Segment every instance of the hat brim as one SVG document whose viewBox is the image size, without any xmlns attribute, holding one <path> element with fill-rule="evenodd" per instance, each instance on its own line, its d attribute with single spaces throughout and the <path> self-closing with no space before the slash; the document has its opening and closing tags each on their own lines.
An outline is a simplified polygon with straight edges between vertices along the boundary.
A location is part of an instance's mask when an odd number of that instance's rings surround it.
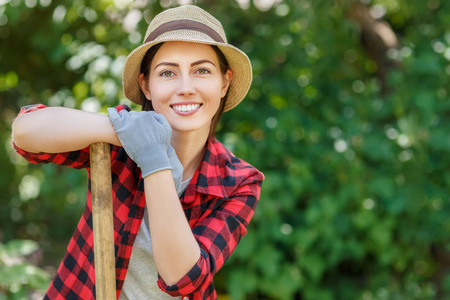
<svg viewBox="0 0 450 300">
<path fill-rule="evenodd" d="M 152 41 L 144 44 L 138 47 L 131 52 L 127 58 L 125 63 L 122 77 L 125 97 L 138 104 L 142 105 L 141 92 L 138 78 L 140 74 L 140 69 L 142 60 L 148 50 L 153 46 L 159 43 L 175 41 L 198 43 L 209 45 L 216 45 L 222 52 L 226 58 L 230 69 L 233 71 L 233 75 L 228 92 L 227 101 L 223 111 L 228 111 L 235 107 L 244 99 L 250 88 L 252 80 L 252 69 L 250 61 L 245 53 L 232 45 L 214 41 L 201 33 L 195 33 L 198 37 L 192 36 L 192 31 L 189 30 L 191 37 L 187 38 L 182 38 L 187 34 L 181 30 L 172 34 L 162 35 Z"/>
</svg>

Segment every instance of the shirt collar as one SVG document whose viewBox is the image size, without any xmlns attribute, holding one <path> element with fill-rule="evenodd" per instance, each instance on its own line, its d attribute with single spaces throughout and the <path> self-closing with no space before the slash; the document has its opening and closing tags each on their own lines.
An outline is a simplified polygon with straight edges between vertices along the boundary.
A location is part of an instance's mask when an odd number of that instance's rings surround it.
<svg viewBox="0 0 450 300">
<path fill-rule="evenodd" d="M 223 167 L 220 166 L 220 155 L 227 154 L 226 150 L 222 144 L 216 140 L 210 138 L 207 143 L 207 148 L 204 156 L 188 187 L 187 188 L 184 197 L 180 200 L 184 203 L 189 203 L 194 200 L 196 192 L 220 198 L 227 199 L 229 195 L 225 189 L 222 178 L 223 174 Z"/>
</svg>

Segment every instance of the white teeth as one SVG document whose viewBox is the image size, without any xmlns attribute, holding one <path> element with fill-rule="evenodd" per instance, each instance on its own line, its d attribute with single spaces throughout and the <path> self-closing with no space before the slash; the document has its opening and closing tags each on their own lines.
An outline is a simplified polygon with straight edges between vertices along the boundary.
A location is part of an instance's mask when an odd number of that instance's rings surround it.
<svg viewBox="0 0 450 300">
<path fill-rule="evenodd" d="M 189 112 L 194 110 L 198 108 L 201 105 L 199 104 L 190 104 L 186 105 L 174 105 L 173 108 L 177 111 L 185 112 Z"/>
</svg>

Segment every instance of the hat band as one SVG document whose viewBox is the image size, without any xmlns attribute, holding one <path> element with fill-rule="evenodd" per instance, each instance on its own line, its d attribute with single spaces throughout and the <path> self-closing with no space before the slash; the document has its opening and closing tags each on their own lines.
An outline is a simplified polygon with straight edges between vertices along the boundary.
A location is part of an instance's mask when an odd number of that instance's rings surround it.
<svg viewBox="0 0 450 300">
<path fill-rule="evenodd" d="M 190 20 L 175 20 L 162 24 L 149 34 L 144 43 L 150 42 L 156 38 L 160 35 L 166 32 L 177 30 L 184 29 L 202 32 L 212 38 L 214 41 L 224 43 L 223 39 L 218 33 L 208 26 L 202 23 Z"/>
</svg>

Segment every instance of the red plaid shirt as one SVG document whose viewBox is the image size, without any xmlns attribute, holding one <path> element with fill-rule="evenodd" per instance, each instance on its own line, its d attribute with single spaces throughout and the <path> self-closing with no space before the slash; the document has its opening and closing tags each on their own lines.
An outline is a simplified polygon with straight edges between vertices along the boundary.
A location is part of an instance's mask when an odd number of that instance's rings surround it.
<svg viewBox="0 0 450 300">
<path fill-rule="evenodd" d="M 261 184 L 265 176 L 252 166 L 236 157 L 219 142 L 215 140 L 209 140 L 204 158 L 180 200 L 189 224 L 201 250 L 201 256 L 195 266 L 176 284 L 169 286 L 159 277 L 158 284 L 161 289 L 172 296 L 189 296 L 189 299 L 217 299 L 212 277 L 223 265 L 235 249 L 240 240 L 246 233 L 246 228 L 253 214 L 259 198 Z M 88 171 L 87 205 L 74 234 L 70 241 L 66 254 L 47 292 L 45 299 L 95 299 L 95 284 L 90 182 L 89 148 L 66 153 L 29 153 L 14 145 L 16 151 L 31 163 L 54 163 L 79 169 L 84 168 Z M 121 147 L 111 146 L 112 193 L 113 197 L 117 298 L 120 293 L 125 279 L 133 245 L 142 220 L 145 206 L 144 185 L 140 170 Z M 19 115 L 44 108 L 44 104 L 22 109 Z M 118 110 L 126 108 L 119 105 Z"/>
</svg>

